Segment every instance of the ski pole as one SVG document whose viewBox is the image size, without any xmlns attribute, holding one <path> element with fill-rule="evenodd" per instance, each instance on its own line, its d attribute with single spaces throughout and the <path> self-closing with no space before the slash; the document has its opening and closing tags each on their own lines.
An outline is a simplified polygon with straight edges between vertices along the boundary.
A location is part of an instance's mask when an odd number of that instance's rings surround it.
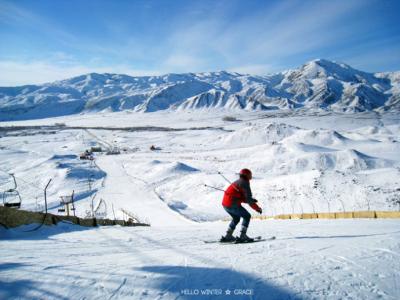
<svg viewBox="0 0 400 300">
<path fill-rule="evenodd" d="M 229 184 L 232 184 L 232 182 L 227 179 L 222 173 L 218 171 L 218 174 L 224 178 Z M 234 189 L 239 192 L 239 189 L 234 185 L 233 184 Z"/>
<path fill-rule="evenodd" d="M 226 178 L 222 173 L 223 172 L 219 172 L 218 170 L 218 174 L 224 178 L 230 185 L 231 183 L 231 181 Z"/>
<path fill-rule="evenodd" d="M 206 184 L 203 185 L 205 186 L 219 191 L 226 192 L 224 190 L 216 187 L 210 186 Z"/>
</svg>

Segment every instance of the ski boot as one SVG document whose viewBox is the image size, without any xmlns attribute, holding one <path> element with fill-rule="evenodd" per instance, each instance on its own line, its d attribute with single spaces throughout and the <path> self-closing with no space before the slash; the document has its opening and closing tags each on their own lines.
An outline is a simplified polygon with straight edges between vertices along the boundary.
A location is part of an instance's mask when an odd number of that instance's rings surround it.
<svg viewBox="0 0 400 300">
<path fill-rule="evenodd" d="M 226 235 L 221 237 L 220 242 L 226 243 L 233 242 L 237 239 L 233 236 L 234 229 L 229 228 L 227 231 Z"/>
<path fill-rule="evenodd" d="M 239 243 L 243 243 L 254 242 L 254 239 L 247 236 L 247 227 L 242 227 L 242 228 L 241 232 L 240 237 L 237 238 L 237 242 Z"/>
</svg>

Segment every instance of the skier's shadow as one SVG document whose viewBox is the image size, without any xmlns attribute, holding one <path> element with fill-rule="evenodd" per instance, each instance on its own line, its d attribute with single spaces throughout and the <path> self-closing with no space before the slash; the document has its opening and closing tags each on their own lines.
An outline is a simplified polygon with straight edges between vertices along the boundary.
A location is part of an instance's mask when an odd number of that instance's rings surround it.
<svg viewBox="0 0 400 300">
<path fill-rule="evenodd" d="M 279 287 L 267 282 L 261 278 L 256 278 L 248 274 L 239 272 L 231 269 L 184 266 L 148 266 L 140 268 L 141 271 L 153 273 L 157 274 L 153 282 L 155 288 L 160 291 L 159 295 L 171 294 L 178 299 L 241 299 L 287 299 L 300 300 L 302 297 L 289 290 Z"/>
</svg>

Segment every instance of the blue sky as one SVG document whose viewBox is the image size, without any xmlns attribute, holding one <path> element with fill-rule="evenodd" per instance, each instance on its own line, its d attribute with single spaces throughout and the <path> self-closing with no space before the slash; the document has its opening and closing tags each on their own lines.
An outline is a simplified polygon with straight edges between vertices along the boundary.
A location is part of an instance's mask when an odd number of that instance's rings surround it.
<svg viewBox="0 0 400 300">
<path fill-rule="evenodd" d="M 300 66 L 307 61 L 317 58 L 324 58 L 347 63 L 356 68 L 371 72 L 400 70 L 400 1 L 376 0 L 357 0 L 319 1 L 295 0 L 283 1 L 229 0 L 225 1 L 197 0 L 174 1 L 170 0 L 84 0 L 80 1 L 68 0 L 0 0 L 0 86 L 47 82 L 91 72 L 123 73 L 133 75 L 154 75 L 175 72 L 192 72 L 226 70 L 254 74 L 266 74 Z"/>
</svg>

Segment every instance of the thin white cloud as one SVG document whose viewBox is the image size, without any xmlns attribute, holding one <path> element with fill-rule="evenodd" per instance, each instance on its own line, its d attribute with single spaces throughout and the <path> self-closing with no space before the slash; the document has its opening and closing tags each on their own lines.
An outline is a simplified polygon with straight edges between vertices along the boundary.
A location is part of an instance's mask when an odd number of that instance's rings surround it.
<svg viewBox="0 0 400 300">
<path fill-rule="evenodd" d="M 3 22 L 9 24 L 21 23 L 25 23 L 29 22 L 30 23 L 37 22 L 37 17 L 33 14 L 26 10 L 20 8 L 16 5 L 10 2 L 2 1 L 0 1 L 0 22 Z"/>
<path fill-rule="evenodd" d="M 359 0 L 335 1 L 279 1 L 266 5 L 266 9 L 235 14 L 235 4 L 229 1 L 217 3 L 207 8 L 200 2 L 188 2 L 192 12 L 171 16 L 169 28 L 172 30 L 156 41 L 154 36 L 128 35 L 131 31 L 123 21 L 104 20 L 105 25 L 112 37 L 107 43 L 82 38 L 69 32 L 59 24 L 55 24 L 42 16 L 36 15 L 17 6 L 18 2 L 5 2 L 0 0 L 0 22 L 18 22 L 41 29 L 43 33 L 65 45 L 65 49 L 49 53 L 46 60 L 35 59 L 34 55 L 24 58 L 0 58 L 0 86 L 49 82 L 91 72 L 125 73 L 131 75 L 153 75 L 174 72 L 186 72 L 209 71 L 225 69 L 241 73 L 264 74 L 278 71 L 289 67 L 287 62 L 289 58 L 299 64 L 303 62 L 304 57 L 311 59 L 323 48 L 336 47 L 338 42 L 351 39 L 362 31 L 361 24 L 354 24 L 350 30 L 346 18 L 365 8 L 366 2 Z M 368 64 L 368 58 L 374 55 L 365 54 L 365 58 L 353 61 Z M 74 55 L 69 54 L 68 49 L 72 51 Z M 140 69 L 132 68 L 136 64 Z M 84 57 L 91 57 L 83 62 Z"/>
<path fill-rule="evenodd" d="M 0 61 L 0 68 L 3 72 L 0 72 L 0 86 L 14 86 L 32 84 L 41 84 L 69 78 L 80 75 L 94 72 L 99 73 L 110 73 L 125 74 L 133 76 L 159 75 L 162 73 L 151 70 L 144 70 L 134 69 L 128 66 L 120 65 L 113 66 L 93 67 L 82 65 L 57 65 L 51 62 L 43 61 L 20 62 L 12 61 Z"/>
<path fill-rule="evenodd" d="M 279 61 L 291 56 L 335 45 L 338 40 L 345 39 L 358 34 L 358 28 L 349 29 L 339 21 L 360 9 L 366 2 L 354 0 L 333 2 L 327 1 L 312 2 L 296 1 L 281 1 L 274 5 L 268 7 L 268 10 L 261 11 L 232 20 L 229 9 L 210 10 L 208 17 L 195 20 L 191 18 L 182 20 L 178 23 L 177 30 L 172 34 L 169 40 L 169 56 L 175 56 L 175 53 L 183 53 L 187 56 L 191 56 L 193 61 L 197 60 L 208 62 L 207 56 L 214 56 L 221 61 L 213 61 L 229 68 L 234 68 L 238 65 L 257 65 Z"/>
<path fill-rule="evenodd" d="M 375 49 L 361 52 L 356 55 L 348 55 L 341 59 L 353 67 L 369 72 L 381 72 L 396 71 L 400 71 L 400 69 L 394 69 L 393 66 L 398 66 L 400 63 L 400 46 L 395 47 L 383 47 L 380 49 Z M 369 65 L 367 69 L 363 66 Z"/>
<path fill-rule="evenodd" d="M 43 34 L 51 38 L 56 41 L 65 45 L 79 45 L 77 38 L 73 34 L 62 28 L 58 25 L 44 17 L 22 8 L 16 4 L 18 2 L 10 2 L 0 1 L 0 23 L 3 22 L 12 25 L 18 24 L 23 25 L 28 28 L 35 28 L 39 30 Z"/>
<path fill-rule="evenodd" d="M 0 24 L 3 22 L 9 25 L 22 25 L 28 28 L 35 29 L 47 38 L 50 43 L 58 43 L 66 48 L 73 49 L 80 52 L 88 54 L 93 53 L 97 53 L 101 55 L 109 55 L 118 56 L 125 55 L 126 57 L 130 57 L 144 53 L 141 50 L 139 41 L 133 39 L 125 36 L 120 38 L 121 42 L 119 43 L 106 43 L 96 40 L 91 40 L 90 38 L 82 39 L 76 34 L 63 27 L 62 24 L 53 21 L 41 15 L 34 13 L 23 8 L 18 5 L 18 2 L 6 2 L 0 0 Z M 62 50 L 58 52 L 65 52 Z"/>
<path fill-rule="evenodd" d="M 184 53 L 174 53 L 165 59 L 162 65 L 162 69 L 167 70 L 172 70 L 169 72 L 192 72 L 209 71 L 213 71 L 204 68 L 209 64 L 201 57 L 200 57 Z"/>
<path fill-rule="evenodd" d="M 236 72 L 241 74 L 260 75 L 266 75 L 282 71 L 285 67 L 276 65 L 269 64 L 255 64 L 251 65 L 244 65 L 226 69 L 229 71 Z"/>
<path fill-rule="evenodd" d="M 283 17 L 277 22 L 272 24 L 268 22 L 264 23 L 266 30 L 263 32 L 259 32 L 259 37 L 255 39 L 252 46 L 253 51 L 249 51 L 249 55 L 263 55 L 268 58 L 293 55 L 331 46 L 334 47 L 338 41 L 345 39 L 358 34 L 358 29 L 353 27 L 351 31 L 347 26 L 342 25 L 344 19 L 349 13 L 354 12 L 362 6 L 362 2 L 358 1 L 342 1 L 336 2 L 322 1 L 312 3 L 313 5 L 305 5 L 288 12 L 291 17 Z"/>
</svg>

